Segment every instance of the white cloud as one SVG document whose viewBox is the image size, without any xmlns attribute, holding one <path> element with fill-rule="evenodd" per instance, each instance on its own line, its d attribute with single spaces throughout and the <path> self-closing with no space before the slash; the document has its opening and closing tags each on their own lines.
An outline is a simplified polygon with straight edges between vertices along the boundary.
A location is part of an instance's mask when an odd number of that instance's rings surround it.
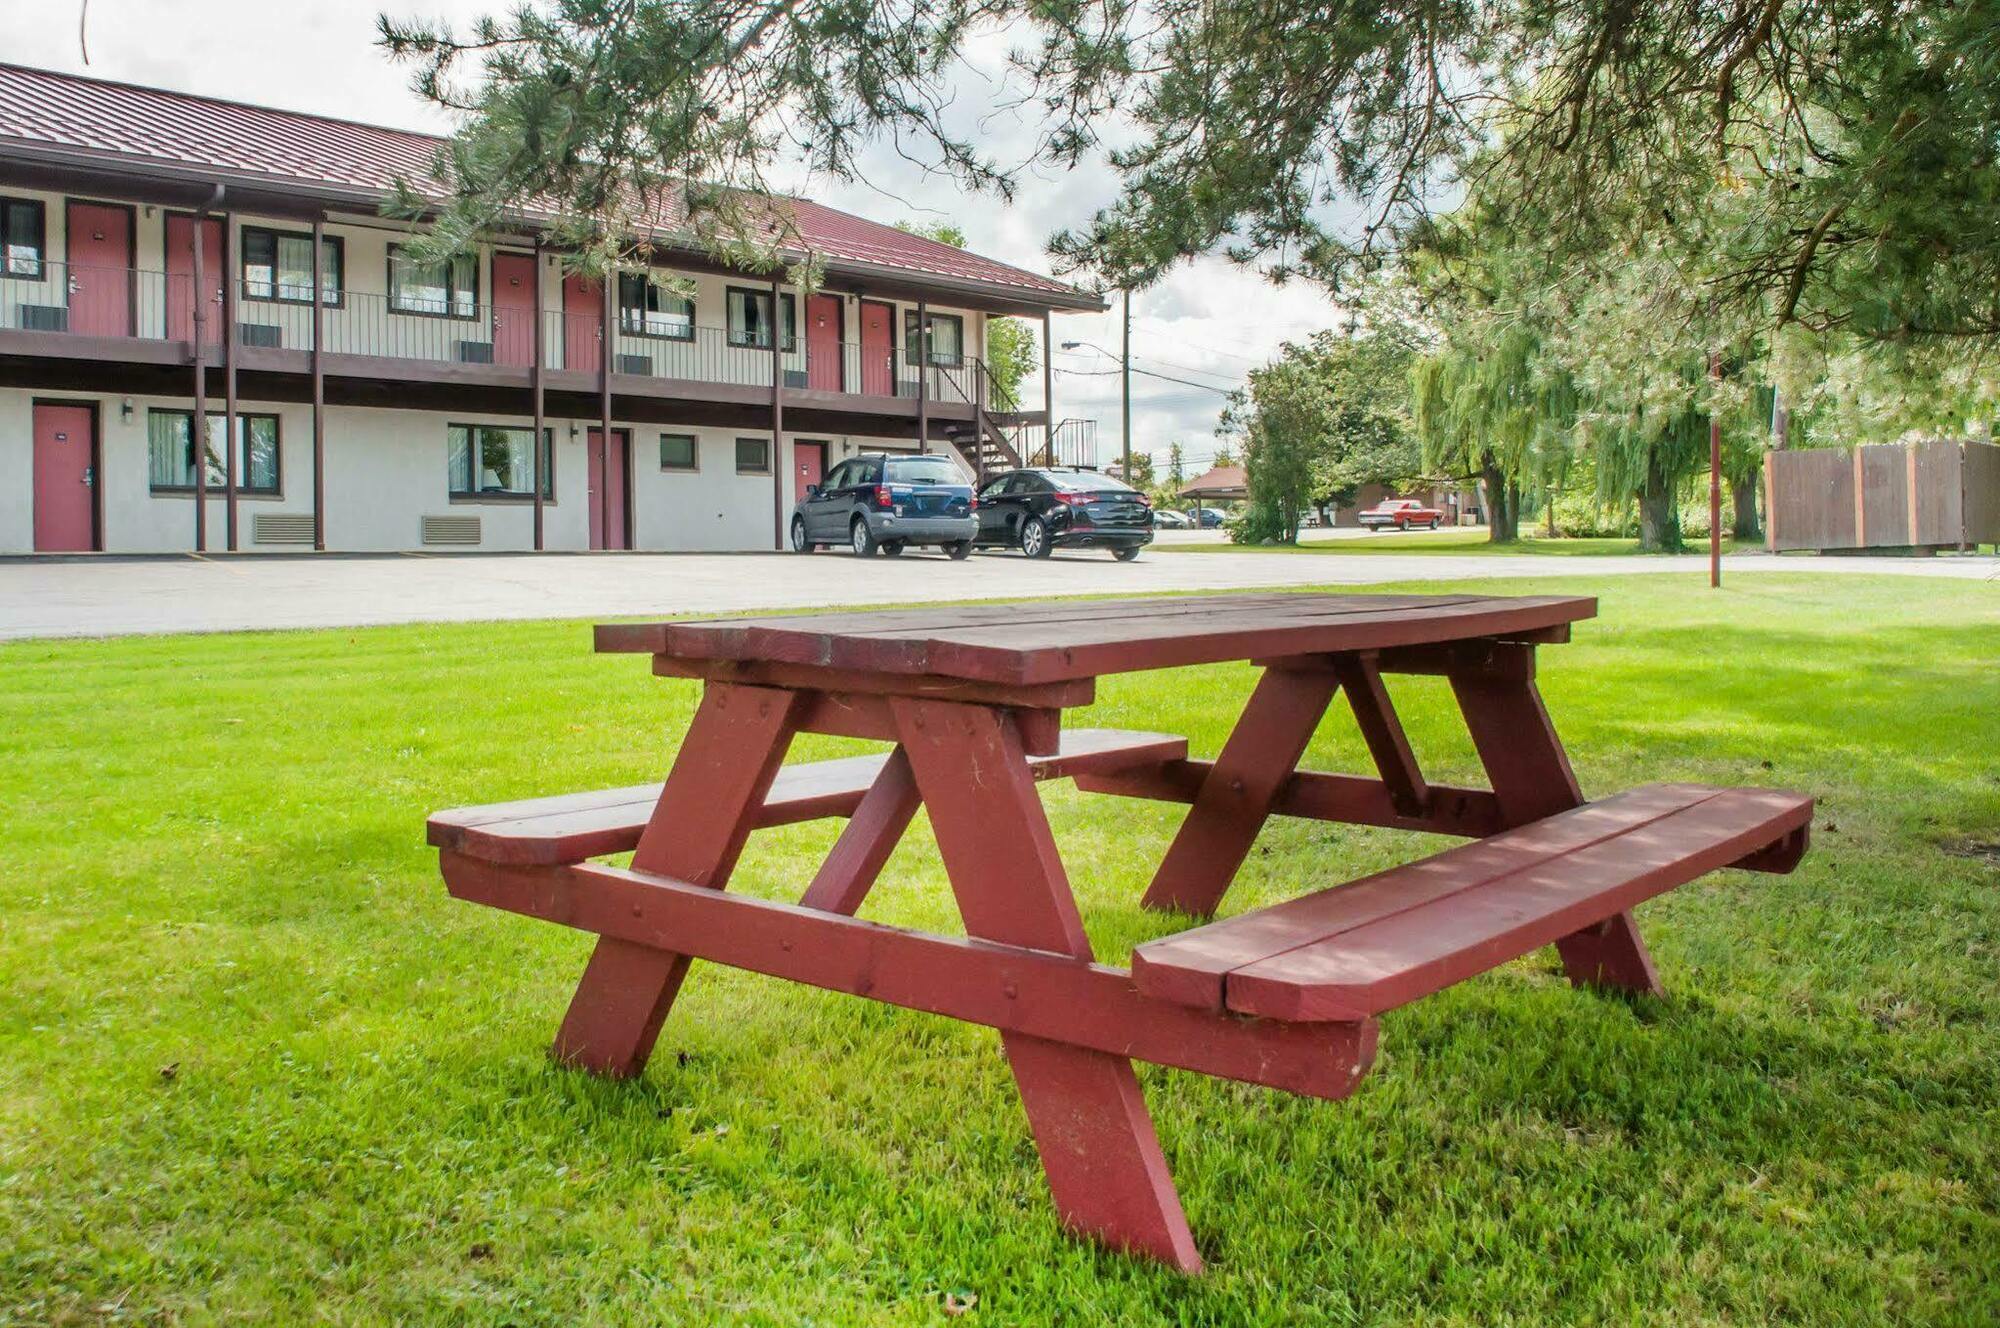
<svg viewBox="0 0 2000 1328">
<path fill-rule="evenodd" d="M 58 22 L 10 25 L 7 58 L 21 63 L 327 115 L 437 132 L 449 131 L 448 120 L 409 91 L 407 70 L 389 63 L 375 43 L 376 0 L 291 5 L 263 0 L 94 0 L 89 15 L 90 66 L 83 65 L 69 5 Z M 1229 387 L 1285 341 L 1333 324 L 1339 313 L 1323 293 L 1300 284 L 1280 288 L 1217 257 L 1183 267 L 1133 301 L 1134 367 Z M 1100 162 L 1066 173 L 1025 173 L 1013 204 L 965 193 L 944 177 L 924 172 L 884 144 L 861 158 L 867 181 L 839 184 L 799 179 L 798 188 L 821 201 L 884 221 L 948 219 L 961 225 L 977 251 L 1035 270 L 1049 270 L 1045 241 L 1061 227 L 1080 225 L 1115 196 L 1117 180 Z M 1032 146 L 1034 127 L 1005 105 L 1000 76 L 1010 34 L 992 33 L 979 40 L 965 64 L 951 112 L 956 126 L 1004 164 L 1021 160 Z M 1159 452 L 1178 438 L 1196 459 L 1210 455 L 1221 394 L 1138 374 L 1133 380 L 1134 447 Z M 1120 444 L 1120 397 L 1116 358 L 1083 350 L 1056 353 L 1057 414 L 1096 418 L 1107 456 Z M 1093 342 L 1116 354 L 1121 337 L 1117 297 L 1103 315 L 1058 315 L 1055 339 Z M 391 0 L 388 9 L 461 23 L 508 7 L 503 0 Z"/>
</svg>

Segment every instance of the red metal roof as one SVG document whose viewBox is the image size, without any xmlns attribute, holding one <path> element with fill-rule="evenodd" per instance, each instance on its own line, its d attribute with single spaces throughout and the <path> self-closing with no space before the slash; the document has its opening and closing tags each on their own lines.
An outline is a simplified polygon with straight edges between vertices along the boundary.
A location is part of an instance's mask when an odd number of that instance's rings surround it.
<svg viewBox="0 0 2000 1328">
<path fill-rule="evenodd" d="M 108 167 L 142 162 L 173 170 L 255 177 L 267 183 L 386 195 L 399 175 L 420 187 L 431 178 L 432 156 L 443 141 L 437 136 L 0 63 L 0 157 L 11 148 L 53 149 L 69 155 L 100 159 Z M 836 268 L 848 262 L 1001 289 L 1032 305 L 1048 295 L 1057 306 L 1101 306 L 1063 282 L 802 199 L 796 199 L 797 227 L 810 248 Z"/>
</svg>

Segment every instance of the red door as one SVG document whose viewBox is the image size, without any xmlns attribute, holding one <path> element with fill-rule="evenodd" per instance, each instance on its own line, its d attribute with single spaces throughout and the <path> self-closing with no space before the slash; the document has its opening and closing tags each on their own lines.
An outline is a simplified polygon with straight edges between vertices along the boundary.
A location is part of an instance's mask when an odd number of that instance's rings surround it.
<svg viewBox="0 0 2000 1328">
<path fill-rule="evenodd" d="M 94 484 L 96 464 L 95 410 L 87 405 L 36 403 L 33 407 L 33 548 L 39 552 L 90 551 L 96 547 Z"/>
<path fill-rule="evenodd" d="M 808 388 L 837 392 L 844 390 L 842 344 L 843 298 L 837 295 L 815 294 L 806 301 L 807 331 L 806 343 Z"/>
<path fill-rule="evenodd" d="M 614 430 L 607 450 L 601 428 L 591 428 L 587 440 L 587 493 L 590 549 L 630 549 L 627 515 L 627 482 L 629 470 L 629 431 Z"/>
<path fill-rule="evenodd" d="M 66 208 L 67 251 L 69 258 L 69 331 L 82 335 L 124 337 L 133 335 L 133 214 L 125 207 L 72 201 Z"/>
<path fill-rule="evenodd" d="M 192 340 L 194 297 L 193 217 L 183 214 L 168 215 L 165 228 L 167 287 L 167 337 L 172 340 Z M 218 219 L 204 219 L 201 228 L 207 307 L 206 332 L 209 342 L 221 341 L 222 259 L 222 227 Z"/>
<path fill-rule="evenodd" d="M 494 362 L 499 365 L 528 366 L 533 363 L 537 318 L 534 299 L 535 261 L 532 256 L 496 252 L 493 257 L 491 274 Z"/>
<path fill-rule="evenodd" d="M 820 483 L 824 472 L 827 444 L 822 441 L 795 441 L 793 445 L 795 477 L 795 500 L 801 502 L 805 500 L 808 487 Z"/>
<path fill-rule="evenodd" d="M 600 283 L 575 275 L 565 277 L 563 286 L 564 332 L 564 354 L 563 365 L 566 369 L 596 372 L 602 364 L 602 345 L 604 309 Z"/>
<path fill-rule="evenodd" d="M 893 306 L 863 300 L 860 305 L 860 319 L 861 391 L 873 395 L 894 395 L 894 375 L 892 359 L 894 350 L 893 325 Z"/>
</svg>

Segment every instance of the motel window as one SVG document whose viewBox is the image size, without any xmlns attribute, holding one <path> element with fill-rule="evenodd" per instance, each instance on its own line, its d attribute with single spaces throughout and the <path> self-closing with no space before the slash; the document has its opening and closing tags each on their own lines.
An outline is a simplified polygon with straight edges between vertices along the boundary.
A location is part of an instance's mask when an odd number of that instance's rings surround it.
<svg viewBox="0 0 2000 1328">
<path fill-rule="evenodd" d="M 390 245 L 388 258 L 389 308 L 396 312 L 467 319 L 476 317 L 478 302 L 478 267 L 475 254 L 460 254 L 438 263 L 419 263 L 405 257 L 400 246 Z"/>
<path fill-rule="evenodd" d="M 531 428 L 481 425 L 452 424 L 448 426 L 448 459 L 449 493 L 452 498 L 532 498 L 534 493 L 534 461 Z M 545 430 L 542 439 L 542 492 L 545 499 L 553 499 L 552 431 Z"/>
<path fill-rule="evenodd" d="M 677 471 L 692 472 L 698 470 L 698 442 L 694 435 L 664 434 L 660 435 L 660 468 L 665 471 Z"/>
<path fill-rule="evenodd" d="M 148 414 L 149 482 L 153 493 L 192 491 L 195 487 L 195 453 L 191 436 L 192 412 L 154 409 Z M 238 414 L 237 484 L 239 493 L 276 496 L 280 490 L 280 433 L 278 417 L 264 414 Z M 203 453 L 208 488 L 218 489 L 226 484 L 224 456 L 225 414 L 211 412 L 207 417 Z"/>
<path fill-rule="evenodd" d="M 730 287 L 727 292 L 728 338 L 731 346 L 765 348 L 772 346 L 772 295 L 768 290 Z M 788 352 L 796 349 L 796 306 L 793 294 L 782 293 L 780 312 L 783 321 L 782 349 Z"/>
<path fill-rule="evenodd" d="M 933 367 L 958 368 L 964 363 L 964 332 L 962 316 L 951 314 L 929 313 L 930 339 L 929 362 Z M 905 311 L 906 363 L 915 364 L 922 362 L 922 352 L 918 343 L 918 316 L 915 309 Z"/>
<path fill-rule="evenodd" d="M 242 230 L 242 280 L 244 298 L 303 304 L 311 303 L 314 279 L 311 260 L 312 234 L 285 232 L 247 226 Z M 341 305 L 344 282 L 344 244 L 339 237 L 325 237 L 321 257 L 323 302 L 331 307 Z"/>
<path fill-rule="evenodd" d="M 40 201 L 0 198 L 0 276 L 41 280 L 45 273 L 45 207 Z"/>
<path fill-rule="evenodd" d="M 621 326 L 625 332 L 637 335 L 685 341 L 694 339 L 694 305 L 692 301 L 676 295 L 648 275 L 625 273 L 619 276 Z"/>
<path fill-rule="evenodd" d="M 748 474 L 765 475 L 770 473 L 770 440 L 762 438 L 737 438 L 736 443 L 736 470 L 738 474 Z"/>
</svg>

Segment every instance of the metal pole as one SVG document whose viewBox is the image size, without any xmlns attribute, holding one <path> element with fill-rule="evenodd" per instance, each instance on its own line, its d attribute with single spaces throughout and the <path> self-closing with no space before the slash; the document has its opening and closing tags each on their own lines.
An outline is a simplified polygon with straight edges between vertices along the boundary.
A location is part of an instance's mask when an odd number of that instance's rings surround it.
<svg viewBox="0 0 2000 1328">
<path fill-rule="evenodd" d="M 1056 419 L 1053 402 L 1053 379 L 1051 314 L 1045 310 L 1042 316 L 1042 357 L 1045 430 L 1053 430 Z"/>
<path fill-rule="evenodd" d="M 917 365 L 919 392 L 918 401 L 918 449 L 921 454 L 928 451 L 929 418 L 928 381 L 930 350 L 928 307 L 925 301 L 919 300 L 917 308 Z"/>
<path fill-rule="evenodd" d="M 313 489 L 313 536 L 315 551 L 326 550 L 325 526 L 324 431 L 324 375 L 322 358 L 324 334 L 324 213 L 313 218 L 313 250 L 314 278 L 312 286 L 311 335 L 312 451 Z"/>
<path fill-rule="evenodd" d="M 1721 427 L 1718 403 L 1712 399 L 1710 414 L 1710 479 L 1709 502 L 1710 544 L 1710 576 L 1712 589 L 1721 585 L 1721 546 L 1720 523 L 1721 499 Z M 1721 362 L 1719 353 L 1711 352 L 1709 365 L 1712 382 L 1719 391 L 1721 381 Z"/>
<path fill-rule="evenodd" d="M 533 425 L 533 547 L 537 552 L 545 550 L 544 492 L 546 487 L 544 454 L 546 429 L 544 372 L 545 364 L 543 321 L 543 272 L 545 261 L 542 239 L 536 236 L 533 252 L 534 277 L 532 284 L 532 339 L 531 382 Z"/>
<path fill-rule="evenodd" d="M 193 251 L 192 268 L 193 275 L 194 397 L 191 425 L 191 439 L 194 445 L 195 487 L 195 545 L 197 553 L 206 551 L 206 371 L 206 273 L 202 243 L 205 211 L 198 211 L 193 218 L 190 232 Z"/>
<path fill-rule="evenodd" d="M 772 407 L 772 434 L 770 459 L 773 486 L 774 548 L 782 551 L 785 547 L 785 484 L 788 468 L 783 461 L 783 363 L 782 294 L 780 281 L 774 278 L 770 284 L 772 365 L 771 393 Z"/>
<path fill-rule="evenodd" d="M 614 290 L 617 274 L 615 270 L 608 270 L 601 282 L 602 340 L 600 367 L 601 454 L 603 462 L 598 500 L 601 530 L 605 547 L 609 548 L 610 527 L 608 498 L 612 455 L 612 403 L 610 378 L 612 358 L 615 350 Z M 625 543 L 631 544 L 629 526 Z"/>
<path fill-rule="evenodd" d="M 222 275 L 224 335 L 223 344 L 225 400 L 224 458 L 225 462 L 226 546 L 231 553 L 238 550 L 238 519 L 239 459 L 236 351 L 238 338 L 237 279 L 240 270 L 235 213 L 227 212 L 223 215 L 224 239 L 224 269 Z"/>
<path fill-rule="evenodd" d="M 1128 287 L 1124 292 L 1123 309 L 1123 341 L 1121 361 L 1122 396 L 1122 454 L 1121 479 L 1130 485 L 1132 470 L 1131 449 L 1131 292 Z"/>
</svg>

